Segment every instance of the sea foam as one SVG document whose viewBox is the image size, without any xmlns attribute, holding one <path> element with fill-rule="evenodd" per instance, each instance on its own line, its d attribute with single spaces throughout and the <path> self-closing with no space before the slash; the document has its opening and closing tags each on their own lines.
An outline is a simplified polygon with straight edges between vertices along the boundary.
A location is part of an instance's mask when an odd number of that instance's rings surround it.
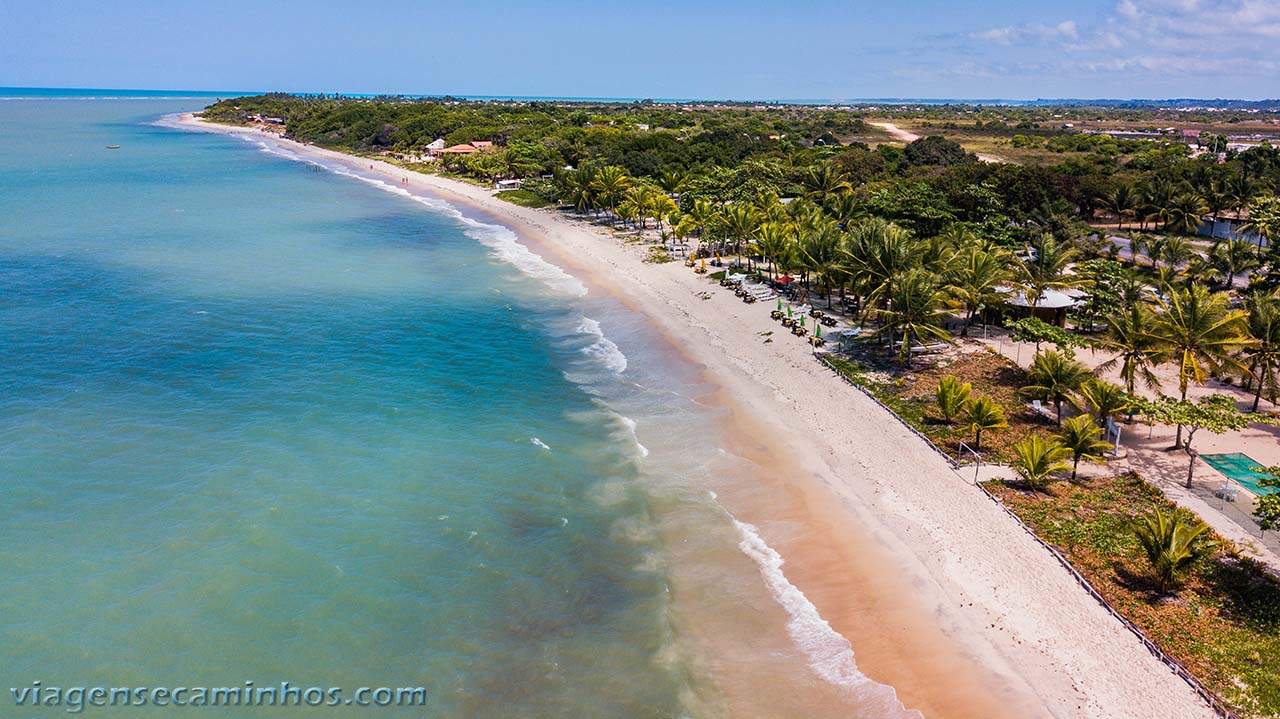
<svg viewBox="0 0 1280 719">
<path fill-rule="evenodd" d="M 858 669 L 851 644 L 845 637 L 834 630 L 804 593 L 789 581 L 782 569 L 784 559 L 763 540 L 755 526 L 732 518 L 742 538 L 738 547 L 756 563 L 765 582 L 775 599 L 788 615 L 787 630 L 791 638 L 804 653 L 814 671 L 826 681 L 855 693 L 861 706 L 874 707 L 872 716 L 923 719 L 921 712 L 906 709 L 897 698 L 896 692 L 893 688 L 870 679 Z"/>
<path fill-rule="evenodd" d="M 555 290 L 577 297 L 585 296 L 588 290 L 583 283 L 559 267 L 549 262 L 520 242 L 517 234 L 505 226 L 480 221 L 467 216 L 452 204 L 444 200 L 415 194 L 404 188 L 377 178 L 368 177 L 354 171 L 344 163 L 324 161 L 302 155 L 276 143 L 258 137 L 237 135 L 258 146 L 261 151 L 284 158 L 313 165 L 342 176 L 353 178 L 387 192 L 399 195 L 418 203 L 436 212 L 450 217 L 462 225 L 464 234 L 486 246 L 495 257 L 513 266 L 524 274 L 540 281 Z"/>
<path fill-rule="evenodd" d="M 627 359 L 615 343 L 605 336 L 598 321 L 587 317 L 582 317 L 577 329 L 579 333 L 590 335 L 594 338 L 592 342 L 581 350 L 586 355 L 598 361 L 608 369 L 616 373 L 621 373 L 627 369 Z"/>
</svg>

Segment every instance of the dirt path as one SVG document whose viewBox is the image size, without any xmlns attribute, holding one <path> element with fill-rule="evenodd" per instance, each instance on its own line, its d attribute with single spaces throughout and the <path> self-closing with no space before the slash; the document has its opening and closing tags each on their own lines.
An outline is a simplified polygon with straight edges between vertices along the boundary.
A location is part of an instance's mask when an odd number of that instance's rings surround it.
<svg viewBox="0 0 1280 719">
<path fill-rule="evenodd" d="M 872 122 L 871 124 L 885 130 L 895 139 L 905 143 L 910 143 L 920 138 L 921 136 L 908 130 L 903 129 L 892 123 L 886 122 Z M 1007 162 L 1003 159 L 995 156 L 978 153 L 977 156 L 980 161 L 991 163 L 1002 163 Z"/>
</svg>

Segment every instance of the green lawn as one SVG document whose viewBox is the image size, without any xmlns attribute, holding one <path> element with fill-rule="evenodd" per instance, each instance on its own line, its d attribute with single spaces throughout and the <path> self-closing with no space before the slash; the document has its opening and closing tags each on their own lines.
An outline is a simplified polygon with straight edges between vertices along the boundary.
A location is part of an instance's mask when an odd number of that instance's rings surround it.
<svg viewBox="0 0 1280 719">
<path fill-rule="evenodd" d="M 497 192 L 494 196 L 520 206 L 534 208 L 542 208 L 553 204 L 531 191 L 520 189 Z"/>
<path fill-rule="evenodd" d="M 1030 492 L 996 481 L 984 485 L 1048 542 L 1058 548 L 1104 597 L 1203 683 L 1248 717 L 1280 717 L 1280 589 L 1280 585 L 1252 562 L 1241 558 L 1230 545 L 1194 569 L 1175 596 L 1159 596 L 1150 580 L 1147 560 L 1130 528 L 1133 518 L 1159 507 L 1170 509 L 1174 506 L 1155 488 L 1133 474 L 1078 483 L 1057 482 L 1044 492 Z"/>
</svg>

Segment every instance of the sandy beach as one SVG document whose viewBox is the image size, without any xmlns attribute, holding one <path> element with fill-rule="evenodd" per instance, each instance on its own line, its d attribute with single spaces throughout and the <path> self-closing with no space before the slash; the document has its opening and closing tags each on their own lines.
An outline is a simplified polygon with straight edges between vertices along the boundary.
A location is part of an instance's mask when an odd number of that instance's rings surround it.
<svg viewBox="0 0 1280 719">
<path fill-rule="evenodd" d="M 1216 716 L 1194 692 L 1147 651 L 1135 637 L 1082 590 L 1062 567 L 1001 509 L 873 401 L 850 388 L 812 357 L 808 344 L 780 332 L 765 303 L 749 305 L 678 263 L 642 263 L 645 247 L 626 244 L 606 231 L 548 210 L 527 209 L 494 198 L 488 189 L 284 140 L 296 152 L 373 169 L 405 188 L 478 209 L 517 232 L 528 245 L 596 288 L 605 288 L 634 310 L 644 313 L 689 360 L 701 366 L 729 413 L 736 450 L 768 470 L 760 482 L 720 499 L 735 516 L 760 528 L 763 538 L 784 557 L 787 576 L 854 647 L 859 668 L 874 680 L 893 686 L 904 705 L 929 717 L 1048 717 L 1174 719 Z M 258 134 L 257 130 L 211 125 L 184 114 L 182 124 L 217 132 Z M 775 332 L 775 342 L 762 342 L 762 332 Z"/>
</svg>

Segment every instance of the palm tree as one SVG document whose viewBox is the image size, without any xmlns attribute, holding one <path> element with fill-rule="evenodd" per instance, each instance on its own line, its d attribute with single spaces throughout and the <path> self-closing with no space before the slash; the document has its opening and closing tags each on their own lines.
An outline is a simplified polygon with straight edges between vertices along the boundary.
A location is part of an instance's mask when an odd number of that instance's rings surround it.
<svg viewBox="0 0 1280 719">
<path fill-rule="evenodd" d="M 617 208 L 623 197 L 632 184 L 632 179 L 623 166 L 611 165 L 600 169 L 592 180 L 592 188 L 595 192 L 604 202 L 611 214 L 616 215 Z"/>
<path fill-rule="evenodd" d="M 1116 352 L 1116 356 L 1098 366 L 1097 371 L 1103 373 L 1111 371 L 1119 364 L 1119 373 L 1125 384 L 1126 392 L 1132 396 L 1136 394 L 1136 381 L 1140 379 L 1148 389 L 1159 389 L 1159 380 L 1153 369 L 1160 363 L 1160 341 L 1151 333 L 1155 319 L 1152 313 L 1143 303 L 1133 303 L 1128 309 L 1110 314 L 1105 319 L 1107 328 L 1099 343 L 1102 348 Z"/>
<path fill-rule="evenodd" d="M 1243 333 L 1247 322 L 1247 312 L 1230 309 L 1227 293 L 1212 293 L 1201 284 L 1188 287 L 1171 289 L 1168 299 L 1159 300 L 1160 312 L 1156 315 L 1150 334 L 1156 339 L 1158 350 L 1157 359 L 1162 363 L 1175 363 L 1178 369 L 1180 398 L 1185 400 L 1190 383 L 1203 384 L 1210 373 L 1224 366 L 1243 368 L 1232 355 L 1234 351 L 1251 344 Z M 1179 424 L 1174 446 L 1181 446 L 1182 428 Z"/>
<path fill-rule="evenodd" d="M 1245 207 L 1249 205 L 1256 193 L 1256 187 L 1252 180 L 1244 173 L 1238 173 L 1229 177 L 1224 185 L 1228 198 L 1228 206 L 1235 211 L 1238 218 Z"/>
<path fill-rule="evenodd" d="M 1118 229 L 1122 228 L 1124 220 L 1135 216 L 1139 205 L 1139 198 L 1130 185 L 1126 184 L 1120 184 L 1109 193 L 1104 200 L 1104 206 L 1116 217 Z"/>
<path fill-rule="evenodd" d="M 1274 197 L 1263 197 L 1249 202 L 1249 220 L 1238 230 L 1242 233 L 1255 232 L 1258 236 L 1257 246 L 1261 251 L 1264 240 L 1270 245 L 1280 234 L 1280 198 Z"/>
<path fill-rule="evenodd" d="M 784 257 L 792 250 L 795 243 L 794 236 L 794 226 L 789 223 L 769 221 L 761 225 L 758 232 L 757 247 L 763 256 L 769 260 L 769 273 L 773 278 L 775 268 L 783 263 Z"/>
<path fill-rule="evenodd" d="M 1075 257 L 1076 251 L 1066 244 L 1058 241 L 1050 234 L 1043 234 L 1031 245 L 1035 251 L 1027 261 L 1015 264 L 1015 271 L 1024 290 L 1028 304 L 1033 308 L 1037 307 L 1046 290 L 1073 286 L 1077 281 L 1065 272 Z"/>
<path fill-rule="evenodd" d="M 1246 331 L 1254 343 L 1245 349 L 1245 356 L 1248 361 L 1250 382 L 1254 385 L 1254 396 L 1251 411 L 1257 412 L 1261 396 L 1265 390 L 1270 400 L 1275 403 L 1280 384 L 1280 292 L 1267 295 L 1255 294 L 1246 299 L 1245 307 L 1248 314 Z"/>
<path fill-rule="evenodd" d="M 1071 467 L 1063 461 L 1071 452 L 1056 441 L 1050 441 L 1038 434 L 1034 434 L 1014 445 L 1015 459 L 1011 465 L 1020 478 L 1032 489 L 1042 489 L 1051 481 L 1054 475 L 1065 471 Z"/>
<path fill-rule="evenodd" d="M 1056 413 L 1056 424 L 1062 425 L 1062 404 L 1066 402 L 1076 407 L 1073 396 L 1090 376 L 1089 371 L 1079 362 L 1070 358 L 1056 350 L 1047 350 L 1036 354 L 1028 374 L 1030 384 L 1021 388 L 1021 392 L 1027 395 L 1054 402 Z"/>
<path fill-rule="evenodd" d="M 1258 265 L 1258 253 L 1253 244 L 1242 237 L 1237 237 L 1225 242 L 1219 243 L 1214 247 L 1221 247 L 1221 251 L 1217 256 L 1222 274 L 1226 275 L 1226 287 L 1230 287 L 1235 284 L 1235 275 L 1246 273 Z"/>
<path fill-rule="evenodd" d="M 972 387 L 971 383 L 963 383 L 954 375 L 946 375 L 940 379 L 935 396 L 940 415 L 945 423 L 951 424 L 968 408 Z"/>
<path fill-rule="evenodd" d="M 751 241 L 758 230 L 760 225 L 759 216 L 755 208 L 745 203 L 734 203 L 725 209 L 722 214 L 724 229 L 728 236 L 736 241 L 736 254 L 746 254 L 748 261 L 750 267 Z"/>
<path fill-rule="evenodd" d="M 658 172 L 655 178 L 658 185 L 668 196 L 677 195 L 685 189 L 689 176 L 687 172 L 678 168 L 666 168 Z"/>
<path fill-rule="evenodd" d="M 1110 445 L 1101 439 L 1102 430 L 1092 418 L 1086 415 L 1081 415 L 1065 421 L 1062 425 L 1062 432 L 1059 436 L 1060 445 L 1070 452 L 1073 458 L 1072 466 L 1071 481 L 1076 480 L 1079 461 L 1083 458 L 1097 459 L 1102 457 L 1102 453 L 1109 449 Z"/>
<path fill-rule="evenodd" d="M 1160 592 L 1165 593 L 1178 584 L 1186 571 L 1202 558 L 1209 555 L 1213 550 L 1212 542 L 1203 541 L 1208 529 L 1207 525 L 1187 518 L 1182 512 L 1157 509 L 1149 514 L 1136 520 L 1133 530 L 1153 569 Z"/>
<path fill-rule="evenodd" d="M 1203 216 L 1209 211 L 1204 198 L 1197 194 L 1189 192 L 1184 192 L 1174 197 L 1166 215 L 1165 228 L 1186 234 L 1194 234 L 1203 222 Z"/>
<path fill-rule="evenodd" d="M 847 192 L 829 195 L 824 205 L 827 214 L 844 229 L 849 228 L 852 223 L 864 214 L 858 198 Z"/>
<path fill-rule="evenodd" d="M 1008 424 L 1001 406 L 987 396 L 980 396 L 969 403 L 967 413 L 965 417 L 967 428 L 975 433 L 974 448 L 975 452 L 980 450 L 981 437 L 983 432 L 996 432 L 1007 428 Z"/>
<path fill-rule="evenodd" d="M 810 228 L 803 234 L 797 246 L 797 258 L 802 266 L 813 275 L 822 287 L 830 310 L 833 302 L 833 287 L 845 271 L 841 249 L 842 237 L 839 229 L 833 221 L 825 220 L 817 226 Z"/>
<path fill-rule="evenodd" d="M 868 308 L 881 305 L 893 291 L 893 285 L 916 261 L 909 231 L 879 218 L 871 218 L 855 224 L 850 230 L 845 243 L 846 264 L 856 291 L 865 299 L 864 305 Z"/>
<path fill-rule="evenodd" d="M 841 194 L 851 189 L 849 184 L 839 169 L 829 162 L 822 162 L 809 166 L 802 174 L 800 178 L 807 197 L 821 206 L 830 196 Z"/>
<path fill-rule="evenodd" d="M 1095 416 L 1097 423 L 1101 426 L 1105 426 L 1108 419 L 1113 419 L 1117 416 L 1128 412 L 1133 406 L 1132 400 L 1121 385 L 1097 379 L 1091 379 L 1081 384 L 1080 395 L 1085 405 Z"/>
<path fill-rule="evenodd" d="M 980 307 L 997 304 L 1007 290 L 1002 289 L 1008 280 L 1011 257 L 1007 252 L 998 249 L 986 250 L 975 244 L 966 246 L 955 255 L 947 286 L 948 293 L 958 305 L 965 310 L 966 316 L 960 335 L 965 337 Z"/>
<path fill-rule="evenodd" d="M 887 336 L 891 349 L 895 339 L 900 337 L 899 364 L 905 368 L 909 362 L 911 347 L 917 343 L 924 344 L 929 338 L 950 342 L 950 334 L 940 326 L 942 310 L 945 298 L 935 276 L 922 268 L 913 268 L 907 272 L 896 282 L 886 308 L 877 313 L 883 323 L 878 333 Z"/>
<path fill-rule="evenodd" d="M 1173 236 L 1164 239 L 1160 244 L 1160 258 L 1168 268 L 1176 268 L 1184 264 L 1196 254 L 1191 244 L 1184 237 Z"/>
</svg>

